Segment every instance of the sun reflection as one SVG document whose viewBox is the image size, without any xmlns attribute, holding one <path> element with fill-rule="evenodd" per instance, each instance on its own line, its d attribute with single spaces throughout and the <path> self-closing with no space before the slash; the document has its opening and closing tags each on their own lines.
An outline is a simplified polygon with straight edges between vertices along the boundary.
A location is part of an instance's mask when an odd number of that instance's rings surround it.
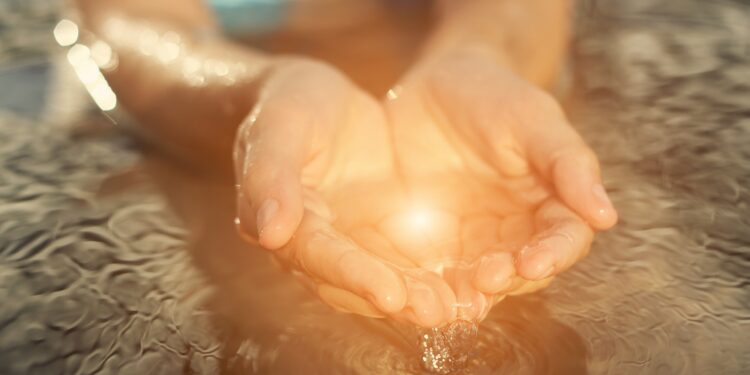
<svg viewBox="0 0 750 375">
<path fill-rule="evenodd" d="M 77 42 L 79 35 L 79 30 L 77 25 L 73 22 L 67 19 L 64 19 L 58 22 L 53 31 L 54 38 L 59 45 L 64 46 L 68 46 L 72 45 Z"/>
<path fill-rule="evenodd" d="M 211 84 L 234 85 L 248 72 L 246 66 L 241 63 L 228 64 L 227 62 L 202 56 L 192 45 L 189 41 L 185 41 L 179 34 L 173 31 L 161 31 L 148 23 L 124 19 L 120 17 L 112 17 L 105 22 L 102 36 L 118 47 L 147 56 L 154 56 L 156 61 L 162 65 L 170 67 L 170 71 L 181 75 L 182 79 L 190 86 L 201 87 Z"/>
<path fill-rule="evenodd" d="M 429 230 L 432 226 L 433 219 L 434 215 L 428 210 L 423 208 L 417 208 L 419 209 L 414 209 L 406 213 L 405 220 L 407 225 L 412 231 L 421 233 Z"/>
<path fill-rule="evenodd" d="M 174 31 L 163 31 L 146 22 L 133 21 L 117 16 L 107 18 L 100 34 L 95 36 L 89 33 L 81 34 L 79 26 L 73 21 L 66 19 L 59 21 L 54 30 L 54 37 L 58 44 L 64 47 L 71 46 L 66 56 L 77 76 L 98 106 L 105 111 L 113 110 L 117 105 L 117 98 L 104 76 L 102 72 L 111 72 L 119 67 L 118 55 L 115 50 L 155 57 L 151 60 L 168 68 L 166 74 L 175 74 L 188 85 L 195 87 L 202 87 L 212 84 L 231 86 L 242 80 L 254 78 L 260 69 L 250 70 L 247 65 L 240 61 L 229 62 L 205 57 L 179 34 Z"/>
<path fill-rule="evenodd" d="M 81 44 L 74 44 L 67 53 L 67 59 L 73 68 L 77 76 L 84 86 L 98 107 L 104 111 L 109 111 L 115 109 L 117 104 L 117 99 L 115 94 L 107 82 L 100 70 L 92 55 L 92 50 Z"/>
<path fill-rule="evenodd" d="M 92 43 L 90 49 L 90 53 L 92 58 L 99 68 L 105 70 L 111 70 L 115 69 L 117 65 L 117 61 L 116 56 L 113 52 L 110 46 L 106 43 L 102 41 L 97 41 Z"/>
</svg>

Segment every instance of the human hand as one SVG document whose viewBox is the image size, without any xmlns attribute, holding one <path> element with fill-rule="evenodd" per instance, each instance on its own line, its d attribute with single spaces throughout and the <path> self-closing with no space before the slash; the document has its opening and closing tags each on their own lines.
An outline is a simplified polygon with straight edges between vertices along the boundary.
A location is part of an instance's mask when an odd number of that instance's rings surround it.
<svg viewBox="0 0 750 375">
<path fill-rule="evenodd" d="M 462 53 L 440 59 L 411 74 L 389 94 L 385 106 L 394 131 L 394 148 L 399 172 L 418 195 L 425 194 L 423 181 L 432 179 L 450 187 L 432 196 L 435 202 L 454 201 L 453 213 L 462 238 L 449 262 L 464 265 L 448 268 L 444 276 L 452 285 L 464 314 L 469 318 L 481 318 L 493 301 L 506 294 L 528 291 L 543 285 L 553 276 L 568 268 L 587 253 L 595 229 L 604 230 L 614 225 L 618 217 L 601 184 L 597 158 L 566 120 L 562 110 L 552 97 L 517 76 L 486 56 L 478 53 Z M 468 243 L 464 233 L 470 233 Z"/>
<path fill-rule="evenodd" d="M 334 69 L 321 63 L 303 60 L 286 63 L 271 71 L 256 107 L 241 126 L 236 139 L 235 162 L 238 191 L 238 229 L 245 238 L 269 249 L 286 264 L 291 265 L 296 275 L 325 302 L 337 309 L 369 316 L 389 316 L 424 326 L 433 326 L 447 319 L 444 306 L 450 306 L 455 298 L 449 286 L 437 276 L 417 269 L 401 269 L 396 254 L 379 248 L 372 252 L 367 241 L 356 241 L 348 227 L 339 225 L 342 217 L 348 220 L 377 221 L 378 210 L 369 209 L 368 205 L 376 200 L 384 201 L 397 195 L 385 191 L 393 188 L 392 146 L 382 106 L 355 86 Z"/>
</svg>

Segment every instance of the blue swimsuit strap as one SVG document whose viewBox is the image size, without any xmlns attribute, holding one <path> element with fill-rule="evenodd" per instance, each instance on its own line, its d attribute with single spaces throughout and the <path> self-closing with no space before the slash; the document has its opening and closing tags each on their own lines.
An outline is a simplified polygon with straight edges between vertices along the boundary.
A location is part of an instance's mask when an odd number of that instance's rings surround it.
<svg viewBox="0 0 750 375">
<path fill-rule="evenodd" d="M 253 35 L 269 33 L 278 29 L 282 24 L 289 8 L 291 4 L 290 0 L 206 0 L 213 9 L 224 31 L 229 34 L 244 35 Z"/>
</svg>

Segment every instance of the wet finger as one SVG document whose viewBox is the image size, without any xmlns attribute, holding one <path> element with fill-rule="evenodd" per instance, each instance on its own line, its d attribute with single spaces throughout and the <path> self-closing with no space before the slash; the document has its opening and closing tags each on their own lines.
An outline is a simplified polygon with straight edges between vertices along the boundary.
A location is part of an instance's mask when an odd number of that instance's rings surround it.
<svg viewBox="0 0 750 375">
<path fill-rule="evenodd" d="M 555 190 L 565 203 L 586 219 L 589 224 L 598 229 L 607 229 L 613 226 L 617 220 L 617 213 L 610 200 L 602 184 L 598 159 L 592 150 L 587 146 L 556 105 L 549 105 L 551 115 L 540 117 L 539 121 L 547 122 L 543 124 L 531 124 L 526 127 L 528 153 L 539 173 L 554 185 Z"/>
<path fill-rule="evenodd" d="M 351 313 L 373 318 L 381 318 L 387 316 L 369 301 L 349 291 L 326 284 L 319 284 L 317 287 L 317 293 L 321 300 L 335 309 L 342 312 Z"/>
<path fill-rule="evenodd" d="M 308 211 L 293 242 L 284 249 L 285 256 L 310 275 L 326 283 L 351 292 L 368 300 L 384 312 L 392 313 L 402 310 L 406 303 L 406 288 L 400 274 L 393 268 L 374 256 L 365 251 L 353 242 L 339 233 L 327 223 Z"/>
<path fill-rule="evenodd" d="M 478 319 L 489 303 L 485 295 L 476 289 L 472 283 L 473 269 L 469 266 L 458 265 L 458 266 L 447 268 L 444 274 L 444 277 L 452 288 L 456 296 L 456 318 L 471 321 Z"/>
<path fill-rule="evenodd" d="M 408 297 L 406 307 L 401 311 L 395 314 L 394 317 L 400 320 L 405 320 L 422 327 L 435 327 L 444 323 L 446 319 L 445 314 L 445 310 L 440 293 L 429 284 L 417 277 L 406 275 L 405 280 L 408 292 Z"/>
<path fill-rule="evenodd" d="M 434 272 L 428 271 L 422 271 L 419 275 L 420 279 L 427 283 L 435 290 L 437 291 L 444 309 L 444 321 L 445 323 L 453 321 L 457 318 L 457 301 L 455 293 L 450 286 L 442 276 Z"/>
<path fill-rule="evenodd" d="M 281 110 L 276 98 L 266 98 L 240 126 L 235 155 L 240 160 L 235 160 L 239 189 L 238 211 L 243 215 L 239 217 L 239 229 L 247 235 L 258 238 L 259 243 L 265 248 L 276 249 L 288 242 L 300 222 L 303 212 L 303 193 L 301 181 L 301 170 L 310 150 L 311 127 L 304 124 L 309 120 L 302 110 Z"/>
<path fill-rule="evenodd" d="M 491 252 L 481 258 L 474 269 L 472 282 L 474 287 L 481 292 L 488 294 L 496 294 L 504 292 L 511 288 L 514 276 L 516 275 L 514 260 L 512 253 L 502 250 Z"/>
<path fill-rule="evenodd" d="M 511 296 L 518 295 L 527 294 L 535 292 L 547 287 L 554 279 L 554 276 L 535 281 L 524 280 L 513 290 L 506 294 Z"/>
<path fill-rule="evenodd" d="M 536 226 L 542 230 L 516 255 L 516 268 L 519 275 L 528 280 L 541 280 L 563 271 L 568 268 L 587 253 L 593 238 L 593 230 L 586 222 L 561 203 L 554 200 L 548 200 L 538 211 L 536 217 Z"/>
</svg>

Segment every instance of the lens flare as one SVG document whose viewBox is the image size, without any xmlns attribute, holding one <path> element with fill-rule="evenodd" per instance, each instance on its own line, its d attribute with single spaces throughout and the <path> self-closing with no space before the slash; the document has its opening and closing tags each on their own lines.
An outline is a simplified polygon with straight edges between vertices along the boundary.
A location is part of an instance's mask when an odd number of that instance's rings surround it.
<svg viewBox="0 0 750 375">
<path fill-rule="evenodd" d="M 424 209 L 416 209 L 407 213 L 406 219 L 408 227 L 417 232 L 424 232 L 429 230 L 432 226 L 433 220 L 432 220 L 434 215 L 428 210 Z"/>
<path fill-rule="evenodd" d="M 67 19 L 64 19 L 58 22 L 53 31 L 53 35 L 57 43 L 62 46 L 70 46 L 78 41 L 79 34 L 79 30 L 77 24 Z"/>
</svg>

